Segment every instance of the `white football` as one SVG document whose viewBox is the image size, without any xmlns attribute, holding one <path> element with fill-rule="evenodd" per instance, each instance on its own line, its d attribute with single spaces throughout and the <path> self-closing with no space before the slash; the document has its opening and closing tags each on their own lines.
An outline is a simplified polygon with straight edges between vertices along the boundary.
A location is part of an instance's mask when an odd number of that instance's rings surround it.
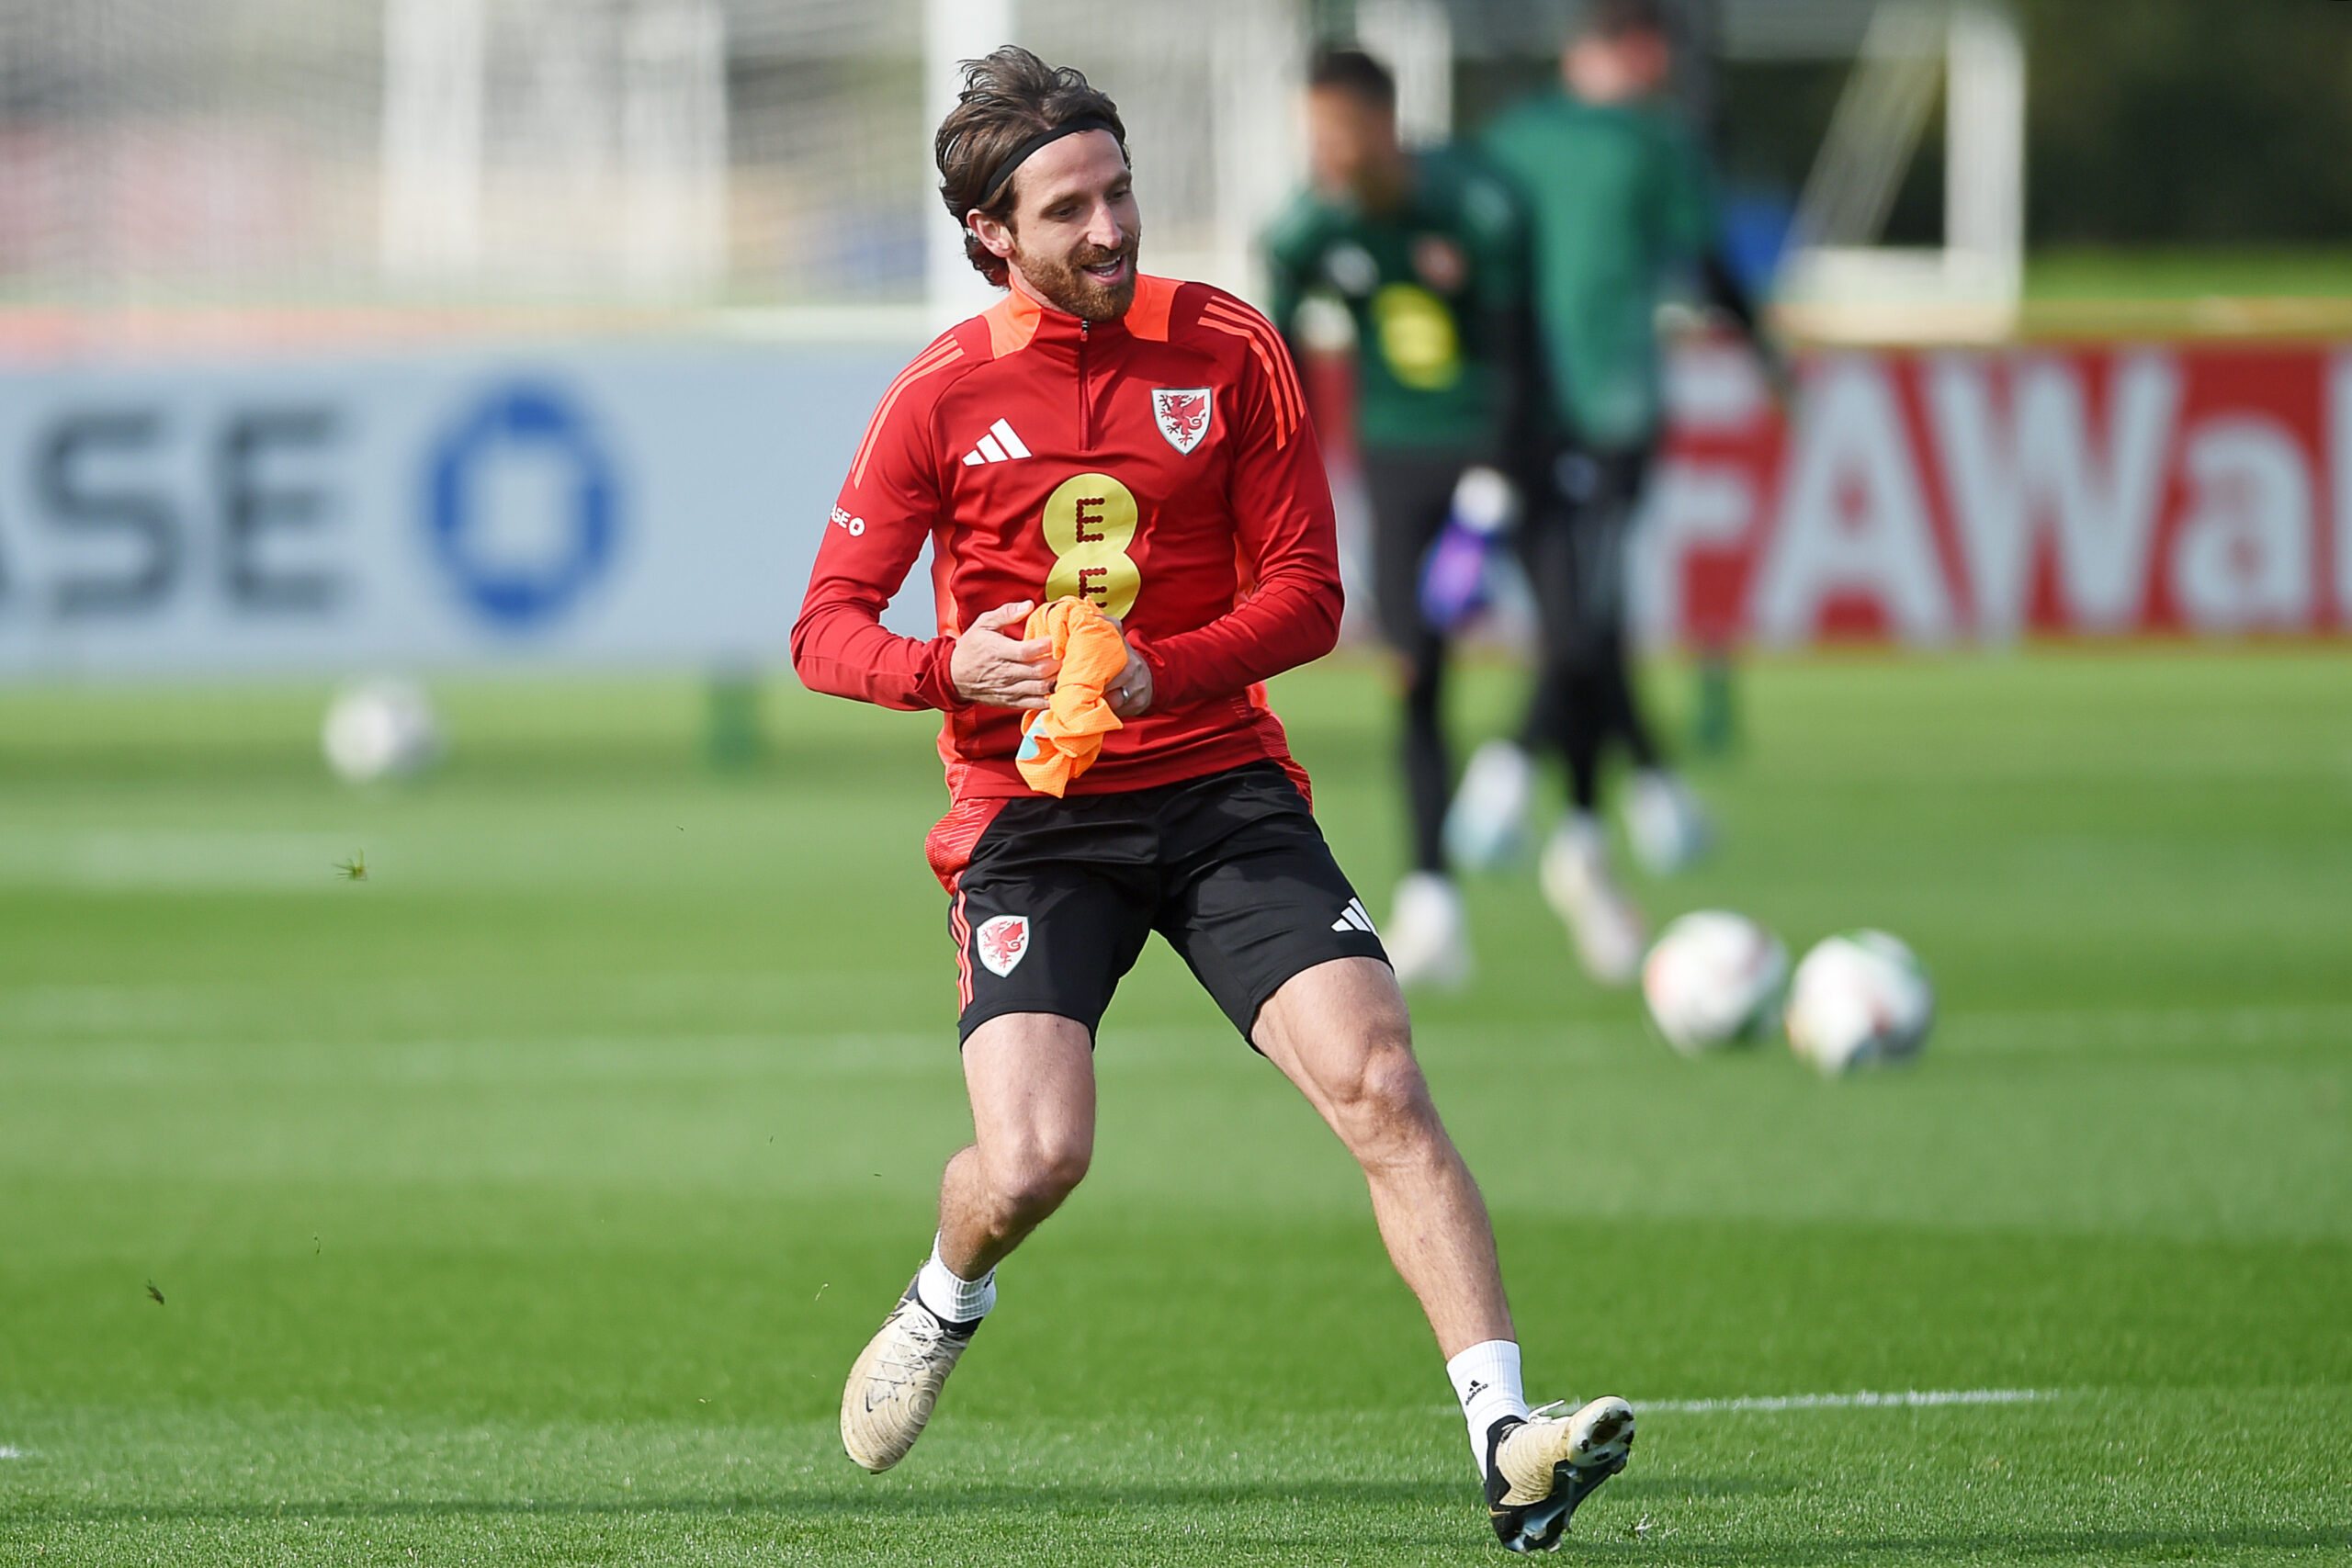
<svg viewBox="0 0 2352 1568">
<path fill-rule="evenodd" d="M 1786 1030 L 1792 1051 L 1826 1075 L 1836 1075 L 1867 1064 L 1905 1059 L 1917 1053 L 1926 1042 L 1934 1016 L 1934 992 L 1926 972 L 1911 950 L 1897 938 L 1877 930 L 1860 930 L 1826 938 L 1805 954 L 1793 974 L 1786 1012 Z"/>
<path fill-rule="evenodd" d="M 355 784 L 413 775 L 430 765 L 442 752 L 442 737 L 437 718 L 424 692 L 411 681 L 375 679 L 353 683 L 339 693 L 329 706 L 322 728 L 322 745 L 327 764 L 339 778 Z"/>
<path fill-rule="evenodd" d="M 1649 1013 L 1660 1034 L 1678 1051 L 1693 1055 L 1758 1036 L 1772 1027 L 1789 967 L 1785 947 L 1770 931 L 1747 917 L 1728 911 L 1704 910 L 1686 914 L 1670 922 L 1651 948 L 1642 970 L 1643 991 Z"/>
</svg>

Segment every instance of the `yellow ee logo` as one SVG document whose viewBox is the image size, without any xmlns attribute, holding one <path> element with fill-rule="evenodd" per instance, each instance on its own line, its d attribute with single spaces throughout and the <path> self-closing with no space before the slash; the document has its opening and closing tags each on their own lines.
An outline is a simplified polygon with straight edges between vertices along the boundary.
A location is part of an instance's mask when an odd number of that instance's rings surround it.
<svg viewBox="0 0 2352 1568">
<path fill-rule="evenodd" d="M 1046 501 L 1042 531 L 1057 558 L 1044 590 L 1047 601 L 1069 595 L 1086 599 L 1113 618 L 1124 617 L 1133 606 L 1140 586 L 1140 570 L 1125 552 L 1133 543 L 1140 517 L 1133 492 L 1117 479 L 1100 473 L 1086 473 L 1061 483 Z"/>
<path fill-rule="evenodd" d="M 1442 390 L 1453 385 L 1462 374 L 1459 338 L 1452 312 L 1442 301 L 1424 288 L 1409 283 L 1389 283 L 1376 292 L 1369 303 L 1382 354 L 1397 380 L 1410 389 L 1426 391 Z"/>
</svg>

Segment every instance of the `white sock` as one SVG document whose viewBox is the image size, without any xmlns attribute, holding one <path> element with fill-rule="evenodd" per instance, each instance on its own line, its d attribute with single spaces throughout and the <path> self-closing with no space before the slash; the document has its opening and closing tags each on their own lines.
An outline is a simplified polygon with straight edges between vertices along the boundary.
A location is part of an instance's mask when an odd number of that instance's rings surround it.
<svg viewBox="0 0 2352 1568">
<path fill-rule="evenodd" d="M 1607 830 L 1597 813 L 1573 807 L 1562 816 L 1559 831 L 1581 852 L 1606 853 Z"/>
<path fill-rule="evenodd" d="M 967 1323 L 982 1318 L 995 1306 L 996 1295 L 993 1269 L 977 1280 L 966 1280 L 953 1272 L 941 1258 L 936 1235 L 933 1249 L 917 1278 L 916 1293 L 922 1303 L 941 1320 L 950 1323 Z"/>
<path fill-rule="evenodd" d="M 1475 1466 L 1483 1480 L 1487 1460 L 1487 1437 L 1492 1423 L 1507 1416 L 1527 1416 L 1530 1409 L 1523 1393 L 1521 1348 L 1513 1341 L 1498 1339 L 1475 1344 L 1448 1361 L 1446 1369 L 1464 1414 Z"/>
</svg>

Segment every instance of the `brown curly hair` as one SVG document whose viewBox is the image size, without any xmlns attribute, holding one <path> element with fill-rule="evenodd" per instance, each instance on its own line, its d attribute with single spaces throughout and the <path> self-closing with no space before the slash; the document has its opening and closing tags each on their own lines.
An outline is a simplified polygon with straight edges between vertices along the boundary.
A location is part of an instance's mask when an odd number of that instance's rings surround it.
<svg viewBox="0 0 2352 1568">
<path fill-rule="evenodd" d="M 1008 44 L 979 59 L 961 62 L 964 83 L 956 106 L 944 119 L 936 134 L 934 150 L 943 202 L 965 234 L 965 252 L 974 266 L 993 285 L 1007 284 L 1008 263 L 988 252 L 969 231 L 966 215 L 977 209 L 1008 224 L 1017 200 L 1018 176 L 1009 180 L 985 207 L 981 201 L 1009 155 L 1032 136 L 1083 118 L 1098 118 L 1109 122 L 1125 159 L 1128 156 L 1124 126 L 1114 102 L 1075 68 L 1049 66 L 1027 50 Z"/>
</svg>

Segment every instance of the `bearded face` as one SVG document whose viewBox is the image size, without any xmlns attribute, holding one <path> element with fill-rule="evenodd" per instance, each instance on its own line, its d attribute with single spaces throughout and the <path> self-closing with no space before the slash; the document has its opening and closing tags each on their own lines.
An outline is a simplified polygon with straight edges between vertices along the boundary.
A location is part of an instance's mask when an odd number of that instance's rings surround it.
<svg viewBox="0 0 2352 1568">
<path fill-rule="evenodd" d="M 1007 261 L 1016 276 L 1015 284 L 1057 310 L 1087 321 L 1108 321 L 1123 317 L 1135 298 L 1141 225 L 1129 170 L 1116 139 L 1105 131 L 1089 130 L 1049 143 L 1034 153 L 1014 176 L 1015 206 L 1001 222 L 977 212 L 969 219 L 983 244 Z"/>
<path fill-rule="evenodd" d="M 1056 309 L 1087 321 L 1101 321 L 1121 319 L 1133 302 L 1136 287 L 1139 233 L 1130 230 L 1123 243 L 1112 249 L 1083 242 L 1057 254 L 1025 245 L 1016 229 L 1014 254 L 1010 259 L 1038 295 Z"/>
</svg>

